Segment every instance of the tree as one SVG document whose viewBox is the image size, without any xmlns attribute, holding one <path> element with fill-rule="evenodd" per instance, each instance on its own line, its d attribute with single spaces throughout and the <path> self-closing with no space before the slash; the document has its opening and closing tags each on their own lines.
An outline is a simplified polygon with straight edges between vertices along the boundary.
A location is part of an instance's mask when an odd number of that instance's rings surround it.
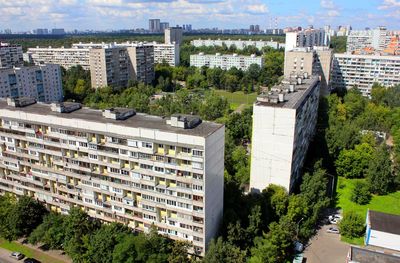
<svg viewBox="0 0 400 263">
<path fill-rule="evenodd" d="M 338 175 L 343 176 L 347 178 L 363 178 L 367 171 L 368 167 L 373 155 L 374 150 L 372 146 L 366 143 L 361 143 L 363 144 L 356 145 L 353 150 L 344 150 L 340 153 L 338 158 L 335 163 L 336 165 Z"/>
<path fill-rule="evenodd" d="M 339 223 L 339 228 L 342 235 L 349 238 L 354 238 L 361 237 L 363 234 L 365 229 L 364 224 L 362 217 L 355 212 L 354 211 L 350 211 L 346 213 L 345 213 L 342 220 Z"/>
<path fill-rule="evenodd" d="M 357 181 L 354 185 L 351 196 L 351 201 L 357 203 L 357 204 L 362 205 L 368 204 L 371 198 L 371 195 L 368 184 L 364 183 L 366 182 Z"/>
<path fill-rule="evenodd" d="M 369 164 L 367 172 L 366 171 L 367 177 L 367 181 L 369 188 L 373 193 L 381 195 L 387 194 L 391 189 L 394 186 L 395 178 L 392 173 L 392 164 L 388 150 L 385 146 L 381 146 L 374 152 L 373 157 Z"/>
<path fill-rule="evenodd" d="M 235 246 L 227 242 L 223 241 L 222 237 L 220 237 L 216 240 L 211 240 L 206 254 L 203 260 L 204 263 L 242 263 L 246 262 L 245 253 Z"/>
<path fill-rule="evenodd" d="M 34 244 L 41 243 L 51 249 L 63 249 L 63 243 L 65 238 L 64 225 L 65 216 L 57 213 L 51 212 L 43 218 L 43 223 L 38 226 L 30 235 L 28 239 L 29 243 Z"/>
<path fill-rule="evenodd" d="M 264 190 L 263 191 L 263 195 L 267 201 L 268 200 L 269 200 L 271 209 L 271 217 L 272 221 L 278 220 L 278 219 L 286 214 L 289 200 L 288 192 L 287 191 L 284 187 L 271 184 Z"/>
<path fill-rule="evenodd" d="M 9 194 L 5 194 L 5 195 L 0 196 L 0 236 L 1 236 L 9 240 L 12 240 L 12 235 L 10 231 L 11 230 L 8 224 L 9 224 L 9 216 L 14 208 L 16 204 L 17 201 L 15 197 Z"/>
<path fill-rule="evenodd" d="M 204 102 L 200 105 L 200 114 L 204 119 L 209 120 L 215 120 L 218 118 L 223 117 L 226 112 L 228 111 L 229 107 L 229 105 L 227 99 L 220 96 L 219 96 L 213 92 L 208 92 L 205 96 Z"/>
<path fill-rule="evenodd" d="M 28 236 L 34 229 L 42 223 L 43 218 L 47 213 L 46 208 L 40 203 L 27 196 L 21 196 L 16 204 L 10 211 L 8 218 L 9 236 L 5 237 L 12 240 L 25 236 Z"/>
<path fill-rule="evenodd" d="M 127 263 L 132 263 L 137 262 L 136 259 L 137 255 L 136 250 L 136 236 L 135 236 L 131 234 L 126 234 L 121 238 L 120 242 L 115 245 L 113 252 L 113 258 L 112 262 L 114 263 L 118 263 L 122 262 Z"/>
<path fill-rule="evenodd" d="M 195 261 L 188 257 L 188 250 L 192 248 L 192 246 L 189 242 L 181 241 L 174 241 L 172 245 L 171 253 L 169 254 L 168 259 L 168 263 L 186 263 L 195 262 Z"/>
</svg>

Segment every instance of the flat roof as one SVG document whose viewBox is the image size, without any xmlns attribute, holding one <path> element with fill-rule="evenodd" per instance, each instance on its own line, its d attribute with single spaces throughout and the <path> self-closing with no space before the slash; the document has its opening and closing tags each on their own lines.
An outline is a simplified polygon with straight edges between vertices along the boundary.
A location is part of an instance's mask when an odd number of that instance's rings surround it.
<svg viewBox="0 0 400 263">
<path fill-rule="evenodd" d="M 371 229 L 383 232 L 395 234 L 400 235 L 400 215 L 396 215 L 369 210 L 368 213 L 368 217 Z"/>
<path fill-rule="evenodd" d="M 301 105 L 305 99 L 309 94 L 317 85 L 319 81 L 319 76 L 312 76 L 303 80 L 301 85 L 295 84 L 295 92 L 288 93 L 284 93 L 285 102 L 279 102 L 281 103 L 263 102 L 257 100 L 254 105 L 259 106 L 271 107 L 282 108 L 297 109 Z M 283 83 L 275 86 L 271 89 L 289 90 L 290 83 L 288 80 Z M 273 92 L 272 96 L 280 94 L 277 92 Z M 294 83 L 297 79 L 290 80 Z M 260 96 L 269 96 L 267 94 Z"/>
<path fill-rule="evenodd" d="M 399 263 L 400 261 L 400 257 L 399 255 L 384 253 L 383 251 L 379 251 L 367 248 L 363 248 L 352 246 L 350 248 L 350 258 L 351 262 L 370 263 L 370 262 L 379 263 Z"/>
<path fill-rule="evenodd" d="M 103 117 L 102 110 L 98 110 L 87 108 L 85 107 L 69 113 L 62 113 L 51 111 L 51 104 L 38 103 L 23 107 L 18 107 L 8 106 L 8 105 L 5 99 L 0 99 L 0 109 L 16 112 L 21 112 L 40 115 L 44 117 L 49 116 L 53 116 L 66 119 L 74 119 L 102 123 L 109 123 L 123 127 L 138 128 L 143 128 L 179 134 L 203 137 L 207 137 L 225 125 L 206 121 L 191 129 L 185 129 L 172 126 L 166 123 L 167 118 L 140 113 L 137 114 L 124 120 L 114 120 Z M 40 120 L 32 120 L 32 123 L 41 123 Z"/>
</svg>

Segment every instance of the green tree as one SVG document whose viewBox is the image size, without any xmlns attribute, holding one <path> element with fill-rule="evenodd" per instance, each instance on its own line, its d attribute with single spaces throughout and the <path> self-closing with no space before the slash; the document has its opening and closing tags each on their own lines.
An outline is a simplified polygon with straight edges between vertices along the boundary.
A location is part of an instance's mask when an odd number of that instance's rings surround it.
<svg viewBox="0 0 400 263">
<path fill-rule="evenodd" d="M 1 236 L 9 240 L 13 239 L 12 238 L 12 233 L 10 232 L 11 228 L 9 226 L 9 217 L 16 204 L 17 201 L 15 197 L 9 194 L 4 194 L 6 195 L 0 195 L 0 236 Z"/>
<path fill-rule="evenodd" d="M 348 211 L 350 212 L 345 213 L 342 220 L 339 223 L 339 228 L 342 235 L 349 238 L 354 238 L 361 237 L 363 234 L 365 229 L 364 222 L 361 216 L 357 214 L 357 213 L 353 211 Z"/>
<path fill-rule="evenodd" d="M 365 175 L 373 155 L 374 150 L 372 146 L 366 143 L 361 143 L 363 144 L 356 145 L 353 150 L 343 150 L 340 154 L 336 162 L 337 173 L 341 176 L 348 178 L 363 178 Z"/>
<path fill-rule="evenodd" d="M 196 262 L 192 259 L 188 257 L 188 252 L 190 248 L 191 250 L 192 246 L 189 242 L 179 241 L 174 241 L 172 245 L 171 253 L 169 254 L 168 259 L 168 263 L 185 263 Z"/>
<path fill-rule="evenodd" d="M 242 263 L 246 262 L 245 252 L 240 250 L 241 249 L 227 242 L 223 241 L 222 237 L 220 237 L 216 240 L 212 240 L 209 245 L 207 252 L 203 260 L 204 263 Z"/>
<path fill-rule="evenodd" d="M 137 255 L 136 250 L 136 236 L 135 236 L 131 234 L 125 234 L 121 239 L 119 243 L 115 244 L 115 246 L 113 252 L 113 258 L 112 262 L 114 263 L 118 263 L 122 262 L 127 263 L 132 263 L 137 262 L 136 259 Z"/>
<path fill-rule="evenodd" d="M 29 236 L 28 241 L 32 244 L 42 243 L 46 246 L 51 249 L 63 249 L 63 243 L 65 238 L 64 225 L 65 216 L 57 213 L 51 212 L 43 218 L 43 223 L 38 226 Z"/>
<path fill-rule="evenodd" d="M 227 100 L 223 97 L 219 96 L 213 92 L 208 92 L 205 96 L 204 102 L 200 105 L 200 114 L 204 119 L 209 120 L 215 120 L 222 117 L 227 113 L 229 109 L 229 105 Z"/>
<path fill-rule="evenodd" d="M 360 181 L 356 181 L 356 182 L 354 185 L 354 187 L 351 194 L 351 201 L 357 203 L 355 204 L 363 205 L 368 204 L 371 198 L 371 195 L 368 184 L 367 184 L 364 182 Z"/>
<path fill-rule="evenodd" d="M 395 182 L 395 178 L 392 173 L 392 164 L 389 152 L 387 148 L 381 145 L 375 152 L 372 159 L 369 164 L 367 172 L 366 171 L 367 177 L 367 181 L 369 188 L 373 193 L 382 195 L 386 194 L 391 191 L 393 186 Z"/>
</svg>

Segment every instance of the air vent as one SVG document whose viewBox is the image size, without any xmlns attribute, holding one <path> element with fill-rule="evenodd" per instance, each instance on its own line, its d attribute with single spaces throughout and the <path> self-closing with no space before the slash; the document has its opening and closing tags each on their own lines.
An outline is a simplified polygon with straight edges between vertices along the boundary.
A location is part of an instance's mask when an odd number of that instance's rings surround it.
<svg viewBox="0 0 400 263">
<path fill-rule="evenodd" d="M 60 103 L 52 103 L 51 106 L 51 110 L 55 112 L 64 113 L 70 113 L 79 109 L 81 109 L 82 105 L 80 103 L 68 102 L 64 102 Z"/>
<path fill-rule="evenodd" d="M 172 115 L 170 120 L 167 120 L 167 124 L 172 126 L 173 127 L 181 128 L 186 129 L 192 129 L 199 125 L 202 121 L 200 118 L 200 117 L 192 115 L 185 115 L 176 114 Z"/>
<path fill-rule="evenodd" d="M 109 109 L 103 110 L 103 116 L 108 119 L 121 120 L 125 120 L 132 116 L 133 116 L 137 113 L 132 109 L 120 108 L 111 108 Z"/>
<path fill-rule="evenodd" d="M 18 98 L 7 98 L 7 103 L 9 106 L 18 107 L 25 107 L 36 103 L 36 99 L 27 97 L 20 97 Z"/>
</svg>

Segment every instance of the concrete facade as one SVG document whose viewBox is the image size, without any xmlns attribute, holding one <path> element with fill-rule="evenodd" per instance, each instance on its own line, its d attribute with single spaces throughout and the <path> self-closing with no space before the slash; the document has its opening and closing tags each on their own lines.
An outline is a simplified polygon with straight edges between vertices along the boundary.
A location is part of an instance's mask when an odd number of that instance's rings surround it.
<svg viewBox="0 0 400 263">
<path fill-rule="evenodd" d="M 165 44 L 174 44 L 181 45 L 183 41 L 183 29 L 179 27 L 172 27 L 165 29 L 164 33 L 165 39 Z"/>
<path fill-rule="evenodd" d="M 23 67 L 16 68 L 0 69 L 0 97 L 18 97 L 22 96 L 35 98 L 39 101 L 44 102 L 61 101 L 63 98 L 62 79 L 60 67 L 59 65 L 47 64 L 46 65 Z"/>
<path fill-rule="evenodd" d="M 71 207 L 80 207 L 92 217 L 108 222 L 120 222 L 138 231 L 148 232 L 153 224 L 160 234 L 166 235 L 172 239 L 192 242 L 197 253 L 204 255 L 207 243 L 216 236 L 223 212 L 224 166 L 224 126 L 219 124 L 204 122 L 192 116 L 173 116 L 169 119 L 141 114 L 128 109 L 116 109 L 101 111 L 84 108 L 79 110 L 80 105 L 75 103 L 56 104 L 50 105 L 34 104 L 23 107 L 15 107 L 7 104 L 4 100 L 0 100 L 0 155 L 0 192 L 31 196 L 45 203 L 47 208 L 67 215 Z"/>
<path fill-rule="evenodd" d="M 325 36 L 325 31 L 322 29 L 308 29 L 301 31 L 287 32 L 286 34 L 285 51 L 290 51 L 294 49 L 299 47 L 301 48 L 306 47 L 311 48 L 315 46 L 329 46 L 329 43 L 326 43 L 327 39 Z"/>
<path fill-rule="evenodd" d="M 224 70 L 228 70 L 231 68 L 235 67 L 244 71 L 245 71 L 253 64 L 257 64 L 262 68 L 264 64 L 264 60 L 263 57 L 257 57 L 256 55 L 246 56 L 241 56 L 236 54 L 230 55 L 222 55 L 218 53 L 214 55 L 208 55 L 201 53 L 197 55 L 190 55 L 190 66 L 201 67 L 205 66 L 211 68 L 216 68 L 218 67 Z"/>
<path fill-rule="evenodd" d="M 10 68 L 14 67 L 23 66 L 23 53 L 22 46 L 18 45 L 13 45 L 6 43 L 4 43 L 0 42 L 0 68 Z"/>
<path fill-rule="evenodd" d="M 207 39 L 196 39 L 198 40 L 193 40 L 191 41 L 191 45 L 198 47 L 206 46 L 207 47 L 217 46 L 221 47 L 225 44 L 228 48 L 234 45 L 238 50 L 242 50 L 246 47 L 255 47 L 260 50 L 261 50 L 266 47 L 270 47 L 275 49 L 284 48 L 284 44 L 273 41 L 265 41 L 261 40 L 257 41 L 247 40 L 230 40 L 232 39 L 225 40 L 217 39 L 219 40 Z"/>
<path fill-rule="evenodd" d="M 389 87 L 395 85 L 400 84 L 400 56 L 363 55 L 341 54 L 335 54 L 334 56 L 332 74 L 332 88 L 341 89 L 348 89 L 356 87 L 361 91 L 364 96 L 370 96 L 372 87 L 375 82 Z"/>
<path fill-rule="evenodd" d="M 90 49 L 88 48 L 63 48 L 51 48 L 53 47 L 43 48 L 37 47 L 35 48 L 28 48 L 27 52 L 28 58 L 29 56 L 28 62 L 32 62 L 36 64 L 57 64 L 67 69 L 68 69 L 74 66 L 81 65 L 83 69 L 88 70 L 90 69 L 89 57 Z"/>
<path fill-rule="evenodd" d="M 270 94 L 259 96 L 253 108 L 252 151 L 251 157 L 250 188 L 251 192 L 262 192 L 268 185 L 273 184 L 279 185 L 285 187 L 290 193 L 299 181 L 302 168 L 308 148 L 310 142 L 314 134 L 317 120 L 320 91 L 320 82 L 318 76 L 313 76 L 310 78 L 304 78 L 288 80 L 272 89 Z"/>
</svg>

